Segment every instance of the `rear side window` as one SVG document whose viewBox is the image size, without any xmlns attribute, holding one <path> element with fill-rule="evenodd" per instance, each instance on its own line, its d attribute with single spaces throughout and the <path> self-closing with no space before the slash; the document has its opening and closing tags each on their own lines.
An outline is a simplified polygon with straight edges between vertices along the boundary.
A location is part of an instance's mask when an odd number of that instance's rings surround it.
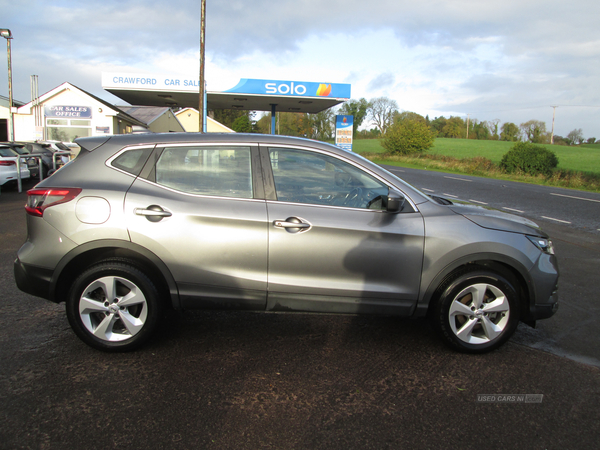
<svg viewBox="0 0 600 450">
<path fill-rule="evenodd" d="M 155 172 L 156 183 L 183 192 L 200 195 L 243 198 L 253 198 L 252 186 L 251 155 L 250 147 L 174 147 L 164 149 L 156 165 Z"/>
<path fill-rule="evenodd" d="M 152 150 L 151 148 L 146 148 L 142 149 L 136 149 L 127 151 L 118 156 L 112 163 L 112 166 L 136 176 L 139 174 Z"/>
</svg>

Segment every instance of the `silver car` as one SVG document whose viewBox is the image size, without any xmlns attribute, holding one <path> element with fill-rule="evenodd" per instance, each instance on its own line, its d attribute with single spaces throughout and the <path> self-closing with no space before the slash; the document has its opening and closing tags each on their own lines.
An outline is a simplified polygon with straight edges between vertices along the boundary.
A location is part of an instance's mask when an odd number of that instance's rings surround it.
<svg viewBox="0 0 600 450">
<path fill-rule="evenodd" d="M 557 309 L 558 268 L 551 241 L 537 225 L 521 217 L 452 200 L 428 196 L 382 168 L 353 153 L 327 144 L 303 139 L 268 135 L 171 133 L 84 138 L 76 140 L 82 149 L 76 159 L 28 192 L 27 211 L 28 239 L 19 251 L 14 266 L 16 283 L 22 291 L 56 302 L 66 302 L 66 314 L 75 333 L 90 346 L 107 352 L 136 349 L 152 335 L 163 317 L 162 310 L 218 309 L 353 314 L 377 314 L 417 317 L 428 316 L 444 342 L 462 352 L 480 353 L 497 348 L 513 334 L 519 321 L 530 323 L 552 316 Z"/>
</svg>

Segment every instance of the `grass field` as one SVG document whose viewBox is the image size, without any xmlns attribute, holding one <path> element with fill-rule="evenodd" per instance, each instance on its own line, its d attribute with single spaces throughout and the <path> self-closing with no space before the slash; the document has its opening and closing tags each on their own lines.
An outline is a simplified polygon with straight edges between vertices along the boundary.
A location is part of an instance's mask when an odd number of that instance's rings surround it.
<svg viewBox="0 0 600 450">
<path fill-rule="evenodd" d="M 433 146 L 426 154 L 448 156 L 458 159 L 484 157 L 495 163 L 499 163 L 503 155 L 510 150 L 513 142 L 437 138 Z M 580 146 L 572 146 L 546 145 L 546 147 L 556 153 L 559 160 L 558 168 L 568 170 L 600 174 L 600 144 L 584 144 Z M 353 140 L 353 150 L 358 153 L 384 153 L 385 151 L 381 145 L 381 141 L 377 139 L 370 139 L 366 140 Z"/>
</svg>

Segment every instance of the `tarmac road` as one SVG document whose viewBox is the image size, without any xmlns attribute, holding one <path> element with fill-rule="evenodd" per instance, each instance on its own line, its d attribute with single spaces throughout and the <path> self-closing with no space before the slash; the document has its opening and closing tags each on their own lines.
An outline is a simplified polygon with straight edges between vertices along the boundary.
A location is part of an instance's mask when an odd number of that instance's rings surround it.
<svg viewBox="0 0 600 450">
<path fill-rule="evenodd" d="M 516 337 L 500 349 L 486 355 L 470 356 L 449 351 L 436 337 L 426 321 L 378 317 L 327 316 L 205 312 L 170 317 L 156 339 L 134 354 L 107 354 L 91 350 L 71 333 L 62 306 L 19 292 L 13 281 L 12 262 L 26 235 L 23 207 L 26 195 L 3 191 L 0 198 L 0 447 L 4 449 L 35 448 L 43 449 L 108 448 L 188 449 L 192 448 L 347 449 L 511 448 L 546 449 L 597 448 L 600 413 L 600 368 L 536 349 L 552 342 L 555 348 L 583 359 L 599 359 L 597 330 L 584 328 L 597 317 L 598 242 L 596 236 L 558 225 L 551 232 L 555 239 L 562 271 L 561 308 L 555 317 L 538 323 L 545 328 L 518 330 Z M 481 394 L 489 394 L 491 402 L 479 401 Z"/>
</svg>

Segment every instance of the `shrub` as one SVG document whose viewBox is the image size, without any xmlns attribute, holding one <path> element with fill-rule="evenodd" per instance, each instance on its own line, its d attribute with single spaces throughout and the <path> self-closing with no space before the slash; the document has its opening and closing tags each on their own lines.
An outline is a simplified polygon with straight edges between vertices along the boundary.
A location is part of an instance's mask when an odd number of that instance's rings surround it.
<svg viewBox="0 0 600 450">
<path fill-rule="evenodd" d="M 500 163 L 501 168 L 510 173 L 522 173 L 532 175 L 541 175 L 550 176 L 558 164 L 558 159 L 555 153 L 542 146 L 526 142 L 519 142 L 514 145 L 503 157 Z"/>
<path fill-rule="evenodd" d="M 414 120 L 402 120 L 392 125 L 388 130 L 383 140 L 382 145 L 391 155 L 405 155 L 421 153 L 432 147 L 434 140 L 434 135 L 425 122 Z"/>
</svg>

